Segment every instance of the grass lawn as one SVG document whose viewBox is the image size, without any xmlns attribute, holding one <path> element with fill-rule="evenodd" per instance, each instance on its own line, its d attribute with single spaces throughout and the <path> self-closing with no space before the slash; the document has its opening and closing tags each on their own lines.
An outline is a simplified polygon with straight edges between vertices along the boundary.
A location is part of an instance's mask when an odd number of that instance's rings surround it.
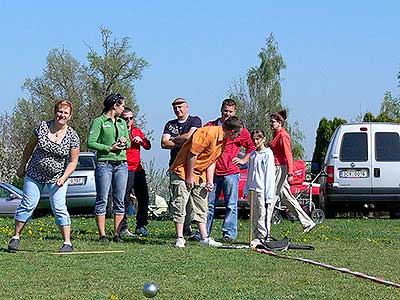
<svg viewBox="0 0 400 300">
<path fill-rule="evenodd" d="M 50 254 L 61 247 L 61 237 L 51 217 L 43 217 L 28 223 L 21 241 L 21 251 L 17 253 L 9 253 L 4 250 L 12 233 L 13 219 L 0 218 L 0 238 L 1 242 L 0 261 L 0 299 L 145 299 L 140 290 L 146 282 L 153 281 L 159 285 L 159 293 L 155 299 L 280 299 L 400 299 L 400 289 L 373 282 L 365 279 L 292 260 L 276 258 L 249 250 L 226 250 L 200 247 L 196 242 L 188 242 L 186 249 L 175 249 L 173 225 L 171 221 L 152 221 L 148 227 L 151 232 L 150 237 L 133 239 L 121 244 L 110 243 L 102 244 L 97 242 L 96 226 L 93 218 L 73 218 L 73 240 L 75 251 L 121 250 L 125 253 L 59 256 Z M 273 232 L 276 237 L 290 236 L 293 243 L 305 243 L 315 246 L 315 251 L 293 250 L 280 253 L 287 255 L 308 258 L 357 271 L 396 282 L 400 282 L 400 220 L 378 219 L 336 219 L 326 221 L 308 234 L 304 235 L 299 224 L 286 221 L 282 225 L 273 225 Z M 240 221 L 239 243 L 246 243 L 248 234 L 248 221 Z M 219 228 L 222 222 L 218 220 L 215 228 Z M 216 229 L 213 236 L 220 237 Z M 110 220 L 107 228 L 111 228 Z"/>
</svg>

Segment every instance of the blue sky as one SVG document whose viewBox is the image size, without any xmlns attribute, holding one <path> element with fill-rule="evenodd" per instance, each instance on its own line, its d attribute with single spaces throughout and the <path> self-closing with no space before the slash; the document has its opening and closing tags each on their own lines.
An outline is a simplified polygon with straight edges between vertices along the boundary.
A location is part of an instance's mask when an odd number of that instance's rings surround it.
<svg viewBox="0 0 400 300">
<path fill-rule="evenodd" d="M 188 1 L 10 1 L 0 0 L 0 24 L 2 40 L 0 51 L 0 64 L 1 110 L 11 111 L 19 97 L 25 96 L 21 88 L 25 78 L 39 76 L 45 65 L 45 59 L 50 49 L 65 47 L 75 57 L 84 62 L 88 50 L 84 43 L 100 48 L 99 27 L 104 26 L 112 30 L 116 38 L 130 37 L 132 49 L 151 64 L 144 72 L 143 79 L 135 83 L 138 103 L 148 122 L 148 128 L 155 130 L 152 150 L 142 153 L 145 161 L 155 157 L 157 166 L 167 167 L 168 151 L 160 149 L 159 142 L 164 124 L 174 116 L 170 104 L 173 98 L 182 96 L 189 100 L 191 113 L 200 116 L 204 122 L 218 117 L 220 104 L 233 82 L 244 76 L 249 68 L 259 64 L 258 54 L 270 32 L 274 34 L 287 67 L 283 74 L 283 103 L 290 108 L 289 121 L 297 121 L 306 137 L 304 142 L 307 158 L 311 158 L 314 149 L 315 133 L 319 121 L 323 116 L 332 118 L 336 116 L 350 120 L 367 111 L 377 114 L 385 91 L 391 91 L 395 97 L 400 94 L 397 84 L 396 75 L 400 69 L 400 37 L 398 23 L 400 8 L 399 1 L 295 1 Z"/>
</svg>

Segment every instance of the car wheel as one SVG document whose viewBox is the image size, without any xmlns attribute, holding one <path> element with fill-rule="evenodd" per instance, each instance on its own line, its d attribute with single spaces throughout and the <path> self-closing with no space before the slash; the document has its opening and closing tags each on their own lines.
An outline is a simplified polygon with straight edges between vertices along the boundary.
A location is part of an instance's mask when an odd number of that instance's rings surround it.
<svg viewBox="0 0 400 300">
<path fill-rule="evenodd" d="M 323 210 L 319 209 L 315 209 L 311 212 L 311 216 L 312 220 L 317 224 L 320 224 L 324 222 L 325 218 L 325 214 Z"/>
</svg>

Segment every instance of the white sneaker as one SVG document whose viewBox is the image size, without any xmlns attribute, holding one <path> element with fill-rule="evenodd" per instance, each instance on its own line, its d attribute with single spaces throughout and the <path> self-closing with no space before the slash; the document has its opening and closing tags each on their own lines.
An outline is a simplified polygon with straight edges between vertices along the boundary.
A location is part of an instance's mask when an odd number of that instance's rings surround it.
<svg viewBox="0 0 400 300">
<path fill-rule="evenodd" d="M 207 238 L 203 238 L 205 239 L 200 240 L 200 246 L 219 247 L 222 247 L 223 245 L 222 243 L 218 242 L 216 242 L 213 238 L 209 237 Z"/>
<path fill-rule="evenodd" d="M 131 233 L 128 229 L 124 229 L 120 232 L 119 236 L 120 234 L 120 237 L 135 237 L 135 234 Z"/>
<path fill-rule="evenodd" d="M 176 239 L 175 247 L 178 248 L 185 248 L 185 244 L 186 242 L 184 238 L 182 237 L 180 237 Z"/>
<path fill-rule="evenodd" d="M 250 242 L 250 246 L 251 248 L 255 248 L 257 246 L 261 244 L 261 240 L 257 238 L 255 239 L 254 239 Z"/>
</svg>

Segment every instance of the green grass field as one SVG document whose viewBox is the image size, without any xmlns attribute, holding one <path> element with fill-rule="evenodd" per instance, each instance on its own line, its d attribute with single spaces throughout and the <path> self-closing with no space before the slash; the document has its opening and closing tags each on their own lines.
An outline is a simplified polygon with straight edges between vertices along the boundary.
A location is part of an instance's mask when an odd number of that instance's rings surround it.
<svg viewBox="0 0 400 300">
<path fill-rule="evenodd" d="M 123 244 L 108 243 L 103 245 L 97 242 L 96 226 L 93 218 L 73 218 L 73 240 L 75 251 L 123 250 L 125 253 L 72 255 L 59 256 L 50 253 L 58 251 L 61 244 L 61 237 L 51 217 L 42 217 L 28 224 L 21 241 L 21 252 L 9 253 L 5 250 L 9 238 L 12 234 L 13 220 L 0 218 L 0 237 L 1 241 L 0 264 L 0 299 L 145 299 L 140 290 L 146 282 L 153 281 L 159 285 L 159 293 L 155 299 L 356 299 L 400 299 L 400 289 L 387 286 L 365 279 L 292 260 L 276 258 L 249 250 L 226 250 L 200 247 L 196 242 L 188 242 L 186 249 L 175 249 L 173 225 L 171 221 L 152 221 L 148 227 L 152 234 L 146 238 L 131 239 Z M 326 221 L 310 233 L 304 236 L 300 224 L 287 222 L 273 227 L 274 237 L 290 236 L 293 243 L 305 243 L 315 246 L 315 251 L 293 250 L 280 253 L 284 255 L 308 258 L 372 275 L 400 283 L 400 220 L 378 219 L 336 219 Z M 240 221 L 240 234 L 237 243 L 246 243 L 248 235 L 248 221 Z M 213 236 L 219 239 L 219 231 L 215 230 Z M 222 222 L 218 220 L 215 228 L 219 228 Z"/>
</svg>

